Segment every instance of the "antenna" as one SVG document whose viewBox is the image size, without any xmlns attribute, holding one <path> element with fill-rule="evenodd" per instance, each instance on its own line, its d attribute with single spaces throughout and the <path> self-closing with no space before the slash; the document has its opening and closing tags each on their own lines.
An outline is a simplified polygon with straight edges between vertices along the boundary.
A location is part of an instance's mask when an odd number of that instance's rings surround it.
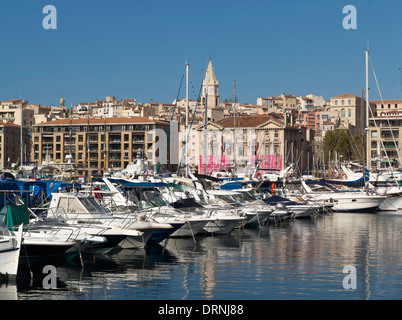
<svg viewBox="0 0 402 320">
<path fill-rule="evenodd" d="M 402 67 L 399 67 L 398 70 L 399 70 L 401 75 L 400 80 L 400 97 L 402 100 Z"/>
</svg>

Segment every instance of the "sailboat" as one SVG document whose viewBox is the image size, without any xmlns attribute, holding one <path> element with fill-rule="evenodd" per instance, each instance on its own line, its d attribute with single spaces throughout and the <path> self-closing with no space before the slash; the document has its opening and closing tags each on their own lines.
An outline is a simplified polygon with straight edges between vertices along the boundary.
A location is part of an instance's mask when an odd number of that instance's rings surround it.
<svg viewBox="0 0 402 320">
<path fill-rule="evenodd" d="M 398 170 L 393 170 L 392 167 L 389 171 L 379 172 L 368 171 L 369 165 L 368 161 L 369 157 L 369 120 L 369 97 L 368 93 L 369 87 L 368 82 L 368 70 L 369 50 L 365 51 L 366 63 L 366 142 L 366 148 L 367 152 L 366 157 L 366 168 L 362 171 L 365 172 L 364 176 L 362 172 L 354 172 L 345 165 L 341 166 L 347 181 L 351 181 L 360 179 L 364 179 L 366 191 L 386 197 L 378 208 L 378 210 L 385 211 L 402 211 L 402 173 Z M 377 120 L 373 119 L 375 125 L 377 126 L 375 122 Z"/>
</svg>

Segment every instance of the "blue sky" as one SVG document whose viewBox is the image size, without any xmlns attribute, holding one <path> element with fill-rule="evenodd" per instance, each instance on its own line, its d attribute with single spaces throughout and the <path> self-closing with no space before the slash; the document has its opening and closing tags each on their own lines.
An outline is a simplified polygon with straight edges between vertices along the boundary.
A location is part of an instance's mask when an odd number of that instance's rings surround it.
<svg viewBox="0 0 402 320">
<path fill-rule="evenodd" d="M 35 0 L 27 1 L 2 1 L 0 9 L 3 14 L 0 23 L 1 46 L 0 81 L 0 101 L 22 97 L 31 103 L 45 105 L 58 105 L 62 91 L 68 105 L 105 98 L 108 94 L 119 98 L 135 98 L 141 102 L 155 101 L 172 102 L 177 95 L 186 59 L 190 65 L 191 98 L 197 98 L 204 70 L 211 56 L 220 86 L 221 100 L 233 98 L 233 80 L 236 79 L 238 100 L 242 103 L 255 103 L 258 96 L 279 95 L 283 92 L 299 96 L 313 93 L 327 98 L 348 92 L 359 95 L 365 84 L 364 53 L 369 39 L 372 60 L 384 99 L 402 98 L 401 86 L 402 48 L 402 0 L 331 1 L 261 0 L 238 1 L 234 0 L 118 0 L 112 1 L 96 0 Z M 46 30 L 42 27 L 43 7 L 50 4 L 57 8 L 57 30 Z M 345 5 L 354 5 L 357 10 L 357 30 L 345 30 L 341 24 L 346 15 L 341 12 Z M 372 75 L 370 75 L 371 98 L 379 99 L 378 91 Z M 180 96 L 185 94 L 183 85 Z"/>
</svg>

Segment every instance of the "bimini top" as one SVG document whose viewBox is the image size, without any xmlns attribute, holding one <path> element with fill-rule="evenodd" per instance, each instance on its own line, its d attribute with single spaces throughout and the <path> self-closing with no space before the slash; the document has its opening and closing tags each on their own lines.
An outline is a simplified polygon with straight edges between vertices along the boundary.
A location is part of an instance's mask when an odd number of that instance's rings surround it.
<svg viewBox="0 0 402 320">
<path fill-rule="evenodd" d="M 114 178 L 107 178 L 112 182 L 118 183 L 120 184 L 124 187 L 155 187 L 168 186 L 168 184 L 167 183 L 159 182 L 139 181 L 128 180 L 124 179 Z"/>
</svg>

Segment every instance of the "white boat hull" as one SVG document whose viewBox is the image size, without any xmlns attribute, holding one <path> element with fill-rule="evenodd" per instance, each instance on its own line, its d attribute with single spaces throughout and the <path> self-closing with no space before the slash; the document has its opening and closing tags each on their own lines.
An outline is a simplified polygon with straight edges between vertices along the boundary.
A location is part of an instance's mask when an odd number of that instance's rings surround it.
<svg viewBox="0 0 402 320">
<path fill-rule="evenodd" d="M 254 212 L 246 212 L 246 221 L 242 222 L 242 223 L 244 226 L 254 224 L 264 224 L 269 218 L 272 212 L 272 210 L 268 209 L 269 210 L 258 209 Z"/>
<path fill-rule="evenodd" d="M 188 220 L 183 226 L 174 232 L 171 236 L 172 237 L 191 237 L 202 231 L 209 221 L 210 220 Z"/>
<path fill-rule="evenodd" d="M 371 196 L 360 193 L 356 194 L 350 193 L 344 193 L 346 194 L 320 195 L 309 195 L 304 199 L 309 201 L 312 200 L 318 203 L 328 203 L 326 202 L 333 203 L 332 211 L 337 212 L 344 212 L 367 211 L 372 211 L 378 209 L 380 205 L 385 201 L 385 197 L 381 196 Z"/>
<path fill-rule="evenodd" d="M 20 225 L 18 229 L 14 235 L 8 235 L 0 236 L 0 274 L 9 277 L 13 278 L 17 275 L 19 263 L 20 252 L 22 241 L 23 225 Z M 6 230 L 7 234 L 9 232 Z"/>
<path fill-rule="evenodd" d="M 208 222 L 202 230 L 201 233 L 223 234 L 227 234 L 231 232 L 234 228 L 238 227 L 240 223 L 244 220 L 244 218 L 234 217 L 233 218 L 229 217 L 225 217 L 223 218 L 217 218 L 210 222 Z"/>
<path fill-rule="evenodd" d="M 143 229 L 141 230 L 142 234 L 137 236 L 127 236 L 124 240 L 120 242 L 118 246 L 124 249 L 141 249 L 145 248 L 146 244 L 154 231 L 154 229 Z"/>
<path fill-rule="evenodd" d="M 382 211 L 402 211 L 402 195 L 398 195 L 400 196 L 395 196 L 387 197 L 379 207 L 378 209 Z"/>
</svg>

